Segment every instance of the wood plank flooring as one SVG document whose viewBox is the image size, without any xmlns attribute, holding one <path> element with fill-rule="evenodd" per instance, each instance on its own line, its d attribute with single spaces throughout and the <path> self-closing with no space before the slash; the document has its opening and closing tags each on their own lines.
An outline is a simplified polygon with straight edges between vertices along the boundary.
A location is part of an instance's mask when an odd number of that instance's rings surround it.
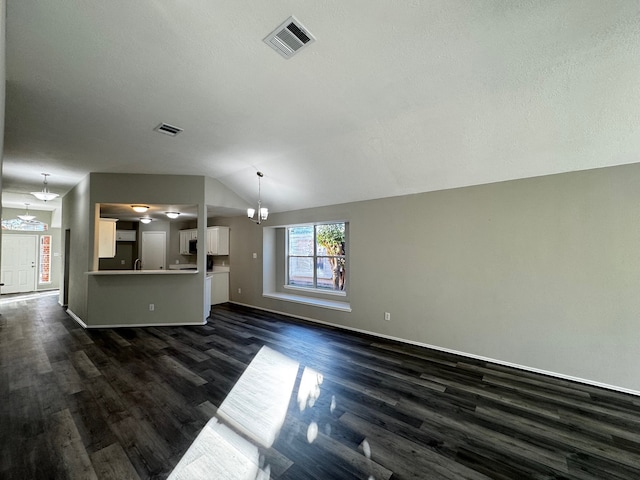
<svg viewBox="0 0 640 480">
<path fill-rule="evenodd" d="M 302 371 L 300 367 L 284 425 L 271 449 L 260 448 L 261 467 L 268 467 L 271 478 L 281 480 L 320 479 L 640 479 L 640 398 L 439 352 L 319 326 L 269 313 L 228 305 L 216 306 L 207 325 L 199 327 L 158 327 L 84 331 L 57 304 L 55 295 L 0 304 L 0 479 L 129 479 L 166 478 L 219 406 L 258 351 L 265 345 L 322 374 L 319 396 L 302 411 L 296 397 Z M 311 424 L 318 431 L 312 443 L 307 439 Z"/>
</svg>

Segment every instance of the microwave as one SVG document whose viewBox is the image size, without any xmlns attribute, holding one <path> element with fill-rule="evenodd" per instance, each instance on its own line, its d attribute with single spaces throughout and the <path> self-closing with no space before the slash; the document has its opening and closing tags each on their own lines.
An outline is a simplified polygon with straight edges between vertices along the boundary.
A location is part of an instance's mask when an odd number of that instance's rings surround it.
<svg viewBox="0 0 640 480">
<path fill-rule="evenodd" d="M 189 253 L 192 254 L 196 254 L 197 252 L 197 239 L 191 239 L 193 240 L 189 240 Z"/>
</svg>

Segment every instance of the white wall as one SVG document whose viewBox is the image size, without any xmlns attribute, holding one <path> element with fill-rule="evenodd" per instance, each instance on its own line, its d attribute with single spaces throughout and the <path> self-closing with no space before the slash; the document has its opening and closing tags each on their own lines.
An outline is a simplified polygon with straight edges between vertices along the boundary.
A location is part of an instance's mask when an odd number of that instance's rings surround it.
<svg viewBox="0 0 640 480">
<path fill-rule="evenodd" d="M 398 338 L 640 393 L 640 250 L 640 164 L 631 165 L 306 210 L 270 215 L 268 225 L 344 219 L 350 222 L 349 261 L 351 314 L 262 297 L 262 259 L 252 260 L 252 252 L 262 252 L 262 229 L 243 218 L 226 219 L 232 230 L 230 289 L 232 301 Z M 390 323 L 383 320 L 385 310 L 393 315 Z"/>
</svg>

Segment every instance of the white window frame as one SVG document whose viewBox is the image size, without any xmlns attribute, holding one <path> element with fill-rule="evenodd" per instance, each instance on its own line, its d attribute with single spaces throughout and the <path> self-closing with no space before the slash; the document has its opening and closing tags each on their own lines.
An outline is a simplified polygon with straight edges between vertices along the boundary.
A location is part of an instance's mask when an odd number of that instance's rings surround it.
<svg viewBox="0 0 640 480">
<path fill-rule="evenodd" d="M 329 221 L 325 222 L 319 222 L 311 224 L 301 224 L 291 225 L 286 228 L 285 247 L 285 280 L 284 289 L 299 292 L 320 293 L 318 294 L 346 297 L 349 284 L 345 278 L 345 286 L 343 290 L 335 290 L 318 287 L 317 268 L 319 258 L 342 257 L 342 255 L 337 256 L 325 255 L 319 255 L 317 247 L 317 227 L 324 225 L 329 225 L 342 224 L 345 231 L 345 251 L 344 255 L 345 265 L 345 271 L 348 271 L 347 249 L 348 239 L 348 227 L 347 222 L 341 221 Z M 295 255 L 290 255 L 289 250 L 289 235 L 290 229 L 297 227 L 313 227 L 313 256 Z M 298 258 L 307 258 L 312 259 L 313 267 L 313 286 L 305 286 L 291 285 L 289 271 L 291 257 Z"/>
</svg>

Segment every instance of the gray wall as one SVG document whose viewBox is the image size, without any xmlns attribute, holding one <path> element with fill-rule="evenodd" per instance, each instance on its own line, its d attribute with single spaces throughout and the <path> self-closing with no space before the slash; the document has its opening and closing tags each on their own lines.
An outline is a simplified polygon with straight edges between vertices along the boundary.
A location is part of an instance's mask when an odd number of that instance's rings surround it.
<svg viewBox="0 0 640 480">
<path fill-rule="evenodd" d="M 5 110 L 6 74 L 5 48 L 6 42 L 6 0 L 0 0 L 0 132 L 4 132 L 4 127 L 5 121 L 4 114 Z M 3 189 L 2 184 L 2 177 L 3 153 L 4 133 L 0 137 L 0 200 L 2 197 L 2 193 Z M 3 214 L 1 202 L 0 203 L 0 216 Z M 0 260 L 1 258 L 1 254 L 2 242 L 0 241 Z M 0 240 L 2 237 L 2 232 L 0 228 Z"/>
<path fill-rule="evenodd" d="M 87 176 L 62 198 L 62 227 L 63 237 L 66 230 L 70 231 L 70 248 L 68 261 L 69 265 L 68 310 L 81 318 L 86 318 L 87 312 L 87 283 L 86 272 L 91 269 L 93 262 L 93 244 L 94 238 L 93 213 L 89 195 L 90 183 L 90 176 Z M 65 285 L 61 284 L 60 303 L 63 303 Z"/>
<path fill-rule="evenodd" d="M 232 301 L 508 363 L 640 393 L 640 261 L 640 164 L 558 175 L 270 215 L 268 226 L 318 221 L 345 220 L 349 222 L 349 294 L 352 313 L 340 312 L 262 297 L 262 228 L 242 217 L 214 219 L 217 224 L 231 226 L 230 287 Z M 384 321 L 384 312 L 391 312 L 391 321 Z"/>
</svg>

